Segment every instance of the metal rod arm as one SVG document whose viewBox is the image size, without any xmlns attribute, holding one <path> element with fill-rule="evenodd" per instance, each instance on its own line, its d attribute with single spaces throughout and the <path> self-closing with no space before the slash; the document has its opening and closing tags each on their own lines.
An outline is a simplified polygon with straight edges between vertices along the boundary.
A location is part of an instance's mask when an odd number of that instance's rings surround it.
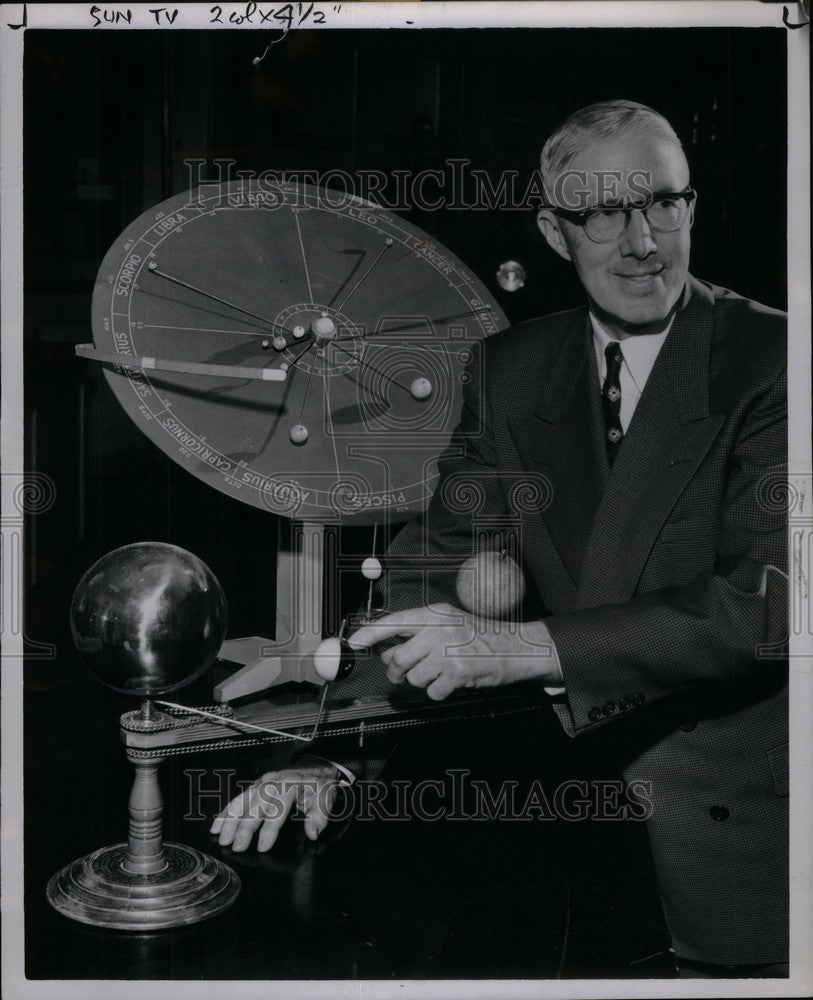
<svg viewBox="0 0 813 1000">
<path fill-rule="evenodd" d="M 284 381 L 287 377 L 286 371 L 276 368 L 260 368 L 181 361 L 144 356 L 122 355 L 112 351 L 100 351 L 91 344 L 80 344 L 75 346 L 76 355 L 93 361 L 141 370 L 153 370 L 191 374 L 197 374 L 223 378 L 250 379 L 266 381 Z"/>
</svg>

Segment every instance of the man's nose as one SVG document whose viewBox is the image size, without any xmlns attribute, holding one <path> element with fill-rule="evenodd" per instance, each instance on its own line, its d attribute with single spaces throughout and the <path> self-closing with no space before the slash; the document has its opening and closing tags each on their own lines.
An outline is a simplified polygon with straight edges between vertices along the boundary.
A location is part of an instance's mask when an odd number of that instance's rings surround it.
<svg viewBox="0 0 813 1000">
<path fill-rule="evenodd" d="M 652 233 L 643 211 L 637 209 L 630 212 L 628 223 L 622 236 L 620 246 L 621 256 L 633 256 L 642 259 L 657 251 L 657 245 L 653 238 Z"/>
</svg>

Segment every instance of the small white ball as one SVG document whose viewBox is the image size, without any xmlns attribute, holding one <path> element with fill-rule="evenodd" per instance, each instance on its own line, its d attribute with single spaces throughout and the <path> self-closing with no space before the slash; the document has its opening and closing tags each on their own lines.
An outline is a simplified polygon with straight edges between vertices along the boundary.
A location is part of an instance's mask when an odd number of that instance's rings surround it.
<svg viewBox="0 0 813 1000">
<path fill-rule="evenodd" d="M 334 681 L 338 673 L 341 656 L 341 649 L 339 639 L 332 637 L 324 640 L 314 652 L 314 668 L 317 675 L 326 681 Z"/>
<path fill-rule="evenodd" d="M 320 316 L 313 321 L 312 326 L 312 330 L 315 336 L 324 338 L 328 338 L 335 335 L 336 329 L 334 322 L 329 316 Z"/>
<path fill-rule="evenodd" d="M 361 568 L 361 572 L 364 577 L 369 580 L 378 580 L 381 576 L 383 572 L 381 562 L 376 557 L 368 557 L 363 562 Z"/>
<path fill-rule="evenodd" d="M 301 339 L 305 334 L 305 328 L 301 325 L 296 325 L 293 330 L 293 336 L 297 339 Z"/>
<path fill-rule="evenodd" d="M 356 662 L 356 649 L 345 640 L 340 638 L 333 637 L 325 640 L 319 645 L 314 653 L 314 668 L 318 676 L 327 682 L 344 679 L 352 673 Z"/>
<path fill-rule="evenodd" d="M 502 262 L 496 274 L 497 282 L 502 289 L 509 292 L 514 292 L 524 287 L 527 277 L 526 271 L 522 264 L 512 260 Z"/>
<path fill-rule="evenodd" d="M 273 339 L 273 345 L 276 350 L 281 351 L 287 347 L 287 343 L 284 336 L 280 335 L 276 335 Z"/>
<path fill-rule="evenodd" d="M 417 400 L 422 400 L 428 398 L 432 391 L 432 386 L 430 381 L 424 377 L 417 377 L 411 384 L 410 391 L 413 397 Z"/>
<path fill-rule="evenodd" d="M 293 443 L 298 444 L 305 443 L 308 439 L 308 431 L 305 425 L 297 424 L 292 427 L 289 433 L 290 439 Z"/>
</svg>

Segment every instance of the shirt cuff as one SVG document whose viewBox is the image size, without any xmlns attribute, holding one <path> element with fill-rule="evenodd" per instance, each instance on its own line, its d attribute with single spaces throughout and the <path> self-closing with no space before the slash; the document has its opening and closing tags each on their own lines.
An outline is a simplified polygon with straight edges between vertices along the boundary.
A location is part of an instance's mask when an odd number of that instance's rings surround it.
<svg viewBox="0 0 813 1000">
<path fill-rule="evenodd" d="M 562 685 L 550 685 L 543 688 L 546 694 L 553 698 L 563 696 L 567 690 L 563 683 Z M 556 669 L 560 677 L 562 677 L 561 663 L 556 646 L 549 634 L 549 639 L 551 655 L 555 663 Z"/>
<path fill-rule="evenodd" d="M 297 762 L 301 762 L 304 759 L 309 759 L 324 762 L 336 768 L 343 777 L 339 784 L 343 786 L 347 786 L 351 785 L 355 782 L 356 778 L 352 771 L 337 762 L 325 757 L 315 754 L 304 754 L 297 757 Z"/>
<path fill-rule="evenodd" d="M 338 763 L 331 760 L 330 763 L 344 776 L 344 780 L 340 781 L 340 785 L 351 785 L 356 781 L 356 776 L 349 769 Z"/>
</svg>

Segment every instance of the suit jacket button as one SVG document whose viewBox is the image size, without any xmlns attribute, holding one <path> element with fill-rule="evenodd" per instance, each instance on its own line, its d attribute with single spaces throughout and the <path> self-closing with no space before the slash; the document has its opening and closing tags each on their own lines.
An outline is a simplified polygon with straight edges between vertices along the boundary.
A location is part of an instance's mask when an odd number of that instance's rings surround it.
<svg viewBox="0 0 813 1000">
<path fill-rule="evenodd" d="M 645 701 L 645 697 L 643 693 L 639 693 L 634 695 L 632 699 L 632 704 L 635 706 L 640 706 Z"/>
<path fill-rule="evenodd" d="M 696 727 L 697 723 L 694 721 L 686 721 L 680 725 L 680 729 L 685 732 L 692 732 Z"/>
<path fill-rule="evenodd" d="M 594 706 L 589 709 L 588 714 L 589 719 L 594 722 L 599 720 L 602 716 L 602 710 L 598 706 Z"/>
<path fill-rule="evenodd" d="M 729 810 L 727 807 L 720 805 L 714 805 L 709 810 L 709 814 L 712 819 L 718 822 L 724 822 L 729 818 L 730 814 Z"/>
<path fill-rule="evenodd" d="M 618 705 L 619 710 L 625 710 L 629 708 L 632 703 L 632 699 L 628 696 L 624 696 L 619 700 Z"/>
<path fill-rule="evenodd" d="M 616 708 L 615 702 L 611 701 L 606 701 L 602 707 L 602 713 L 606 716 L 613 714 Z"/>
</svg>

